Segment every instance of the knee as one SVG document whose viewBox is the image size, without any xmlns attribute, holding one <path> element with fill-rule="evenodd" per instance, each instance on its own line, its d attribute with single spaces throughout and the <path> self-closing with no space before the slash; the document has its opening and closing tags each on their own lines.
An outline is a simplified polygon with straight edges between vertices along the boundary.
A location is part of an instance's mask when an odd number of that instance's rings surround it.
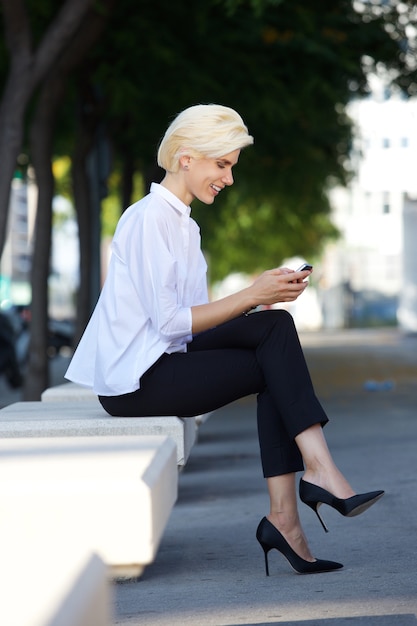
<svg viewBox="0 0 417 626">
<path fill-rule="evenodd" d="M 283 325 L 285 325 L 296 328 L 295 327 L 295 325 L 293 317 L 287 310 L 283 309 L 276 309 L 270 312 L 275 315 L 276 323 Z"/>
<path fill-rule="evenodd" d="M 297 331 L 293 317 L 287 310 L 283 309 L 277 309 L 270 312 L 274 314 L 274 320 L 271 329 L 274 334 L 275 332 L 282 336 L 282 334 L 287 336 L 291 336 L 298 335 Z"/>
<path fill-rule="evenodd" d="M 269 329 L 269 332 L 275 333 L 276 332 L 282 333 L 282 332 L 291 334 L 297 332 L 292 315 L 286 309 L 272 309 L 270 310 L 262 311 L 248 317 L 259 321 L 264 329 Z"/>
<path fill-rule="evenodd" d="M 293 320 L 293 316 L 285 309 L 276 309 L 274 312 L 282 319 L 288 321 L 288 322 L 292 322 Z"/>
</svg>

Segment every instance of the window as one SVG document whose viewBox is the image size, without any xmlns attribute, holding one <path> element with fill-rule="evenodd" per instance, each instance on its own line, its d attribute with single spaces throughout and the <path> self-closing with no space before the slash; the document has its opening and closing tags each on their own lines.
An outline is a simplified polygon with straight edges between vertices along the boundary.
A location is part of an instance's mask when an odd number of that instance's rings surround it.
<svg viewBox="0 0 417 626">
<path fill-rule="evenodd" d="M 389 214 L 390 212 L 390 201 L 389 192 L 383 192 L 383 203 L 382 210 L 383 214 Z"/>
</svg>

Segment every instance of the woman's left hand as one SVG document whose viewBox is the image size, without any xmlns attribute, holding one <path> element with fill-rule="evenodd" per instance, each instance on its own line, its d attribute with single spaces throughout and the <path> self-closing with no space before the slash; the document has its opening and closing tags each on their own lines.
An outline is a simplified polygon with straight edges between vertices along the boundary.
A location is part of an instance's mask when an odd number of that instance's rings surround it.
<svg viewBox="0 0 417 626">
<path fill-rule="evenodd" d="M 311 274 L 312 270 L 296 271 L 283 267 L 277 268 L 263 272 L 254 282 L 249 288 L 251 291 L 256 302 L 260 305 L 271 305 L 280 302 L 290 302 L 296 300 L 303 292 L 308 284 L 305 279 Z"/>
</svg>

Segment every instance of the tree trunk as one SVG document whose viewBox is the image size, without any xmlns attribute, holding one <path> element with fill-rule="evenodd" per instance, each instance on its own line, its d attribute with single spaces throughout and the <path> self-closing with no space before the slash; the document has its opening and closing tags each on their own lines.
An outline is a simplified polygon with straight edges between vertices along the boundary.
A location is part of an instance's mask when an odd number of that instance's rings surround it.
<svg viewBox="0 0 417 626">
<path fill-rule="evenodd" d="M 121 197 L 122 199 L 122 212 L 128 208 L 132 202 L 133 188 L 133 180 L 135 169 L 134 160 L 130 152 L 126 150 L 124 154 L 122 165 Z"/>
<path fill-rule="evenodd" d="M 100 260 L 101 224 L 100 215 L 101 201 L 104 196 L 109 168 L 109 162 L 110 158 L 106 136 L 100 121 L 101 115 L 101 107 L 100 98 L 89 82 L 85 81 L 80 87 L 80 105 L 78 109 L 78 122 L 76 136 L 76 145 L 74 153 L 72 170 L 74 201 L 77 215 L 80 247 L 80 281 L 77 299 L 77 316 L 74 346 L 78 343 L 93 310 L 100 293 L 101 281 Z"/>
<path fill-rule="evenodd" d="M 30 99 L 35 89 L 46 75 L 60 54 L 65 48 L 82 21 L 94 0 L 66 0 L 41 41 L 36 51 L 33 52 L 28 14 L 23 0 L 1 0 L 5 30 L 5 38 L 11 61 L 9 74 L 0 105 L 0 259 L 3 251 L 6 237 L 11 182 L 13 177 L 18 155 L 22 145 L 25 112 Z"/>
<path fill-rule="evenodd" d="M 54 181 L 52 169 L 53 136 L 57 105 L 63 90 L 63 86 L 60 81 L 49 81 L 42 90 L 31 129 L 30 143 L 31 147 L 31 156 L 35 171 L 38 190 L 38 198 L 34 237 L 34 246 L 32 260 L 32 275 L 31 280 L 32 290 L 30 336 L 28 369 L 24 387 L 24 400 L 39 400 L 42 392 L 49 386 L 49 378 L 47 354 L 48 322 L 48 282 L 50 262 L 52 219 L 52 204 L 54 189 Z"/>
<path fill-rule="evenodd" d="M 144 173 L 144 185 L 145 189 L 144 190 L 145 194 L 148 193 L 152 182 L 160 182 L 163 178 L 165 173 L 163 169 L 159 167 L 156 163 L 151 163 L 145 168 Z"/>
<path fill-rule="evenodd" d="M 4 246 L 6 237 L 10 194 L 11 183 L 15 170 L 18 156 L 23 140 L 23 126 L 25 109 L 30 95 L 28 83 L 25 84 L 25 79 L 20 77 L 27 75 L 24 68 L 19 76 L 19 63 L 15 68 L 6 85 L 0 108 L 0 161 L 1 165 L 0 174 L 0 259 Z"/>
<path fill-rule="evenodd" d="M 77 315 L 74 342 L 76 347 L 88 321 L 91 312 L 90 303 L 91 276 L 90 269 L 92 262 L 92 250 L 90 244 L 91 223 L 90 200 L 90 188 L 86 162 L 93 143 L 93 128 L 86 123 L 80 111 L 76 136 L 76 145 L 72 165 L 73 195 L 77 215 L 80 259 L 80 281 L 77 296 Z"/>
<path fill-rule="evenodd" d="M 46 81 L 41 91 L 31 129 L 31 153 L 39 190 L 35 229 L 35 241 L 32 262 L 32 278 L 31 329 L 28 370 L 24 388 L 24 400 L 39 400 L 42 392 L 49 386 L 49 365 L 47 352 L 48 344 L 48 282 L 50 266 L 52 220 L 52 204 L 54 189 L 54 181 L 52 169 L 54 132 L 59 108 L 65 94 L 66 80 L 69 73 L 82 59 L 88 50 L 101 33 L 108 13 L 91 13 L 87 24 L 82 26 Z M 107 0 L 108 8 L 114 0 Z"/>
</svg>

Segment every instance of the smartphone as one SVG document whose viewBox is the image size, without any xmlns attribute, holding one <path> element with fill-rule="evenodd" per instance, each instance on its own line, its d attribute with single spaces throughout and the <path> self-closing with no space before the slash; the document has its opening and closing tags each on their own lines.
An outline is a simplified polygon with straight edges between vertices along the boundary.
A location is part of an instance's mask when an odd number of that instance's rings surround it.
<svg viewBox="0 0 417 626">
<path fill-rule="evenodd" d="M 303 263 L 296 271 L 298 272 L 300 271 L 309 270 L 313 269 L 313 266 L 307 263 Z"/>
</svg>

